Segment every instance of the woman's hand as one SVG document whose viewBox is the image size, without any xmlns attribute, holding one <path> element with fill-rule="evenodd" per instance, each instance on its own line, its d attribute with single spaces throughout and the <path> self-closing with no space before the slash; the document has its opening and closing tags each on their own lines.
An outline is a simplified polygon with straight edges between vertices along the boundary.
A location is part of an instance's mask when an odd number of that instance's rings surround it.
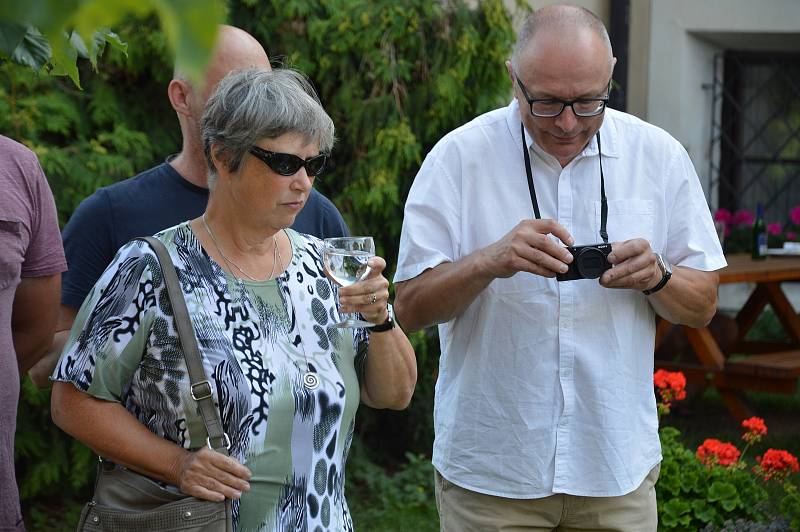
<svg viewBox="0 0 800 532">
<path fill-rule="evenodd" d="M 217 452 L 209 448 L 205 447 L 197 451 L 184 451 L 176 465 L 177 484 L 183 493 L 205 500 L 220 502 L 225 499 L 240 499 L 242 492 L 250 489 L 249 480 L 251 476 L 250 470 L 234 459 Z"/>
<path fill-rule="evenodd" d="M 368 264 L 370 270 L 366 278 L 349 286 L 339 288 L 339 298 L 340 312 L 347 313 L 360 313 L 367 321 L 377 324 L 384 323 L 388 317 L 387 307 L 389 298 L 389 282 L 382 273 L 387 264 L 383 258 L 376 256 L 369 260 Z"/>
</svg>

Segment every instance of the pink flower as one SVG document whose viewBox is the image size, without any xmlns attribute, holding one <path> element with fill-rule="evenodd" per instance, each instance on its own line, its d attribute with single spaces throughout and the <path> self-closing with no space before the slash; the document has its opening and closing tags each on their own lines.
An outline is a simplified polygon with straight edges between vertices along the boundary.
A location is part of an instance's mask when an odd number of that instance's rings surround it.
<svg viewBox="0 0 800 532">
<path fill-rule="evenodd" d="M 753 212 L 743 209 L 736 212 L 733 216 L 733 225 L 753 225 L 755 217 Z"/>
<path fill-rule="evenodd" d="M 794 225 L 800 225 L 800 206 L 795 206 L 790 212 L 790 219 Z"/>
<path fill-rule="evenodd" d="M 721 221 L 726 224 L 726 225 L 730 223 L 732 218 L 732 214 L 729 210 L 724 208 L 720 208 L 714 213 L 713 219 L 717 221 Z"/>
<path fill-rule="evenodd" d="M 787 231 L 785 237 L 786 235 L 787 240 L 791 241 L 795 241 L 797 238 L 797 233 L 793 231 Z"/>
<path fill-rule="evenodd" d="M 768 224 L 767 229 L 768 234 L 773 235 L 778 235 L 781 233 L 782 229 L 782 225 L 779 223 L 772 223 Z"/>
</svg>

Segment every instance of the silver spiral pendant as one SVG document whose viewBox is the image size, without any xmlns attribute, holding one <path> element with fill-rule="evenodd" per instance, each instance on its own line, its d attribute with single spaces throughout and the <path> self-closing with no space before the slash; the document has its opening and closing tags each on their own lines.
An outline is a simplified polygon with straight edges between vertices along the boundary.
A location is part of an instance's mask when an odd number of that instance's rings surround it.
<svg viewBox="0 0 800 532">
<path fill-rule="evenodd" d="M 314 390 L 318 388 L 320 383 L 318 375 L 314 372 L 308 371 L 303 374 L 303 385 L 309 390 Z"/>
</svg>

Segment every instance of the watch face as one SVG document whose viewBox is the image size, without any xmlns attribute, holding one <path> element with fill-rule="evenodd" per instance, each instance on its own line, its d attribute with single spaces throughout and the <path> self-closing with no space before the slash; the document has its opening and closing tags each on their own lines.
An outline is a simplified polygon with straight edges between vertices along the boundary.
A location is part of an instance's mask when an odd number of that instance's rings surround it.
<svg viewBox="0 0 800 532">
<path fill-rule="evenodd" d="M 659 268 L 663 275 L 671 274 L 672 270 L 671 266 L 663 257 L 660 253 L 656 253 L 656 257 Z"/>
</svg>

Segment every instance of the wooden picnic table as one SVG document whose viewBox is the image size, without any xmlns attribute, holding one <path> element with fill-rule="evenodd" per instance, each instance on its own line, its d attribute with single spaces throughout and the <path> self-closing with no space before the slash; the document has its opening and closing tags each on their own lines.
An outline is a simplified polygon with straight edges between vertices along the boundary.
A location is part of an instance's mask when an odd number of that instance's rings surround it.
<svg viewBox="0 0 800 532">
<path fill-rule="evenodd" d="M 683 371 L 689 382 L 715 386 L 719 391 L 729 411 L 738 421 L 748 417 L 752 414 L 743 397 L 742 390 L 790 394 L 795 392 L 800 371 L 800 319 L 782 289 L 781 284 L 787 281 L 800 281 L 800 256 L 771 256 L 764 260 L 754 260 L 747 254 L 726 255 L 728 266 L 719 271 L 720 283 L 755 283 L 756 287 L 736 317 L 738 335 L 733 345 L 724 352 L 708 328 L 683 327 L 697 361 L 691 362 L 673 362 L 656 359 L 656 365 L 661 368 Z M 748 341 L 745 337 L 767 304 L 770 305 L 789 337 L 789 342 Z M 673 325 L 660 319 L 656 340 L 657 346 Z M 730 358 L 732 354 L 747 355 Z"/>
</svg>

